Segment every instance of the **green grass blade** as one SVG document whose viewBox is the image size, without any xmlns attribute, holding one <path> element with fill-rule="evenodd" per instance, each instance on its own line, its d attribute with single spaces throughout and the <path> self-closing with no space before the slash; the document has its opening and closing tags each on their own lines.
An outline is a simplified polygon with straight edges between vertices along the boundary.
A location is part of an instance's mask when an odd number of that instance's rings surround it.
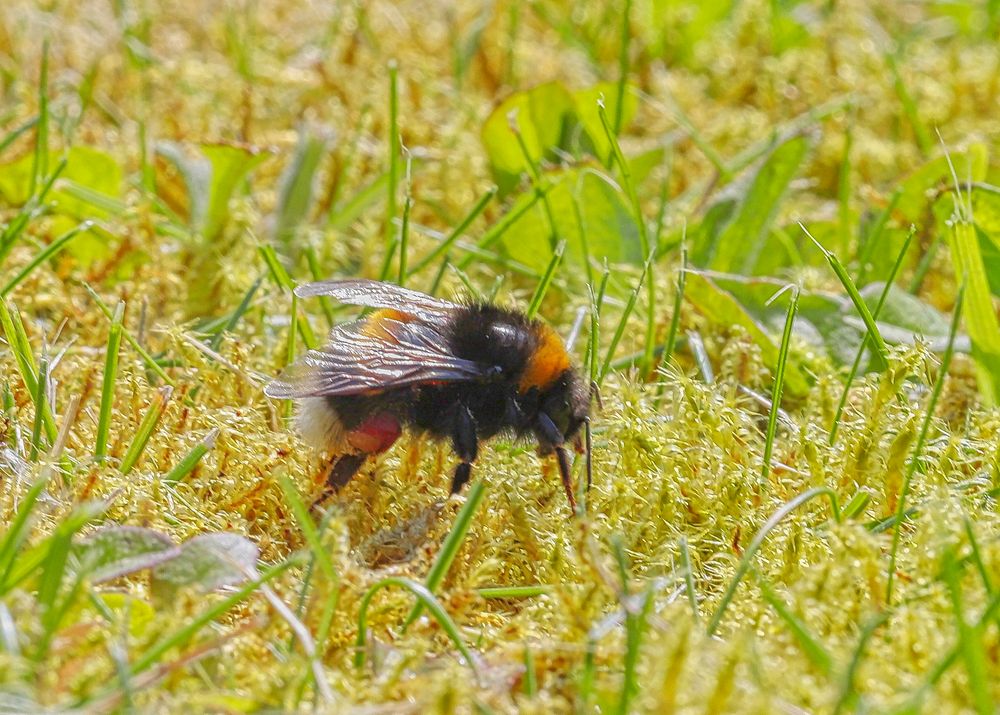
<svg viewBox="0 0 1000 715">
<path fill-rule="evenodd" d="M 773 608 L 795 637 L 803 651 L 816 668 L 826 674 L 831 673 L 833 668 L 833 659 L 829 653 L 809 630 L 807 624 L 790 610 L 779 596 L 772 589 L 764 577 L 758 574 L 758 585 L 765 601 Z"/>
<path fill-rule="evenodd" d="M 485 599 L 510 599 L 531 598 L 550 593 L 552 589 L 548 586 L 544 585 L 529 585 L 527 586 L 517 586 L 485 587 L 476 589 L 476 593 L 481 597 Z"/>
<path fill-rule="evenodd" d="M 648 228 L 631 174 L 630 166 L 621 149 L 616 134 L 609 124 L 603 100 L 598 100 L 598 114 L 620 171 L 624 187 L 632 208 L 633 216 L 639 231 L 640 250 L 647 259 L 646 271 L 651 274 L 655 264 L 657 246 L 650 246 Z M 647 318 L 645 328 L 643 360 L 640 365 L 641 373 L 644 377 L 648 375 L 653 363 L 653 352 L 655 348 L 655 313 L 656 305 L 655 282 L 650 275 L 646 282 L 647 306 Z M 624 103 L 620 103 L 618 108 L 619 112 Z"/>
<path fill-rule="evenodd" d="M 388 63 L 389 87 L 389 108 L 388 115 L 389 123 L 388 146 L 388 176 L 386 214 L 384 232 L 384 242 L 387 247 L 394 242 L 395 230 L 394 225 L 397 213 L 397 201 L 399 177 L 399 160 L 401 140 L 398 121 L 399 105 L 398 82 L 398 63 L 393 60 Z"/>
<path fill-rule="evenodd" d="M 457 627 L 435 596 L 422 584 L 411 579 L 399 577 L 388 577 L 376 583 L 367 591 L 362 599 L 358 619 L 358 630 L 355 648 L 354 665 L 359 669 L 364 666 L 366 653 L 367 625 L 367 612 L 373 598 L 380 590 L 390 586 L 398 586 L 410 591 L 418 600 L 422 607 L 427 609 L 437 621 L 442 630 L 447 634 L 464 658 L 467 666 L 478 675 L 478 668 Z"/>
<path fill-rule="evenodd" d="M 85 221 L 78 226 L 65 233 L 54 240 L 41 251 L 23 268 L 0 289 L 0 299 L 4 298 L 37 267 L 60 252 L 70 241 L 82 232 L 88 230 L 93 222 Z"/>
<path fill-rule="evenodd" d="M 214 335 L 210 343 L 210 347 L 217 352 L 226 333 L 232 332 L 241 319 L 249 309 L 252 303 L 253 299 L 263 282 L 264 276 L 262 275 L 257 278 L 245 294 L 240 303 L 230 316 L 226 322 Z"/>
<path fill-rule="evenodd" d="M 679 543 L 682 567 L 684 570 L 684 574 L 687 597 L 691 608 L 694 620 L 698 622 L 700 615 L 697 600 L 697 596 L 695 588 L 694 575 L 687 538 L 682 536 Z"/>
<path fill-rule="evenodd" d="M 844 674 L 841 694 L 834 709 L 834 713 L 840 713 L 846 708 L 850 708 L 855 711 L 861 710 L 857 705 L 858 696 L 856 690 L 856 676 L 861 664 L 868 643 L 875 632 L 890 617 L 891 613 L 887 611 L 879 614 L 867 622 L 861 630 L 860 636 Z"/>
<path fill-rule="evenodd" d="M 116 307 L 109 331 L 105 357 L 105 364 L 102 385 L 101 399 L 94 454 L 96 460 L 101 461 L 106 457 L 109 432 L 114 399 L 114 392 L 118 374 L 119 352 L 122 334 L 122 324 L 125 308 L 125 301 L 120 301 Z"/>
<path fill-rule="evenodd" d="M 956 619 L 960 653 L 967 672 L 969 689 L 976 712 L 982 715 L 988 715 L 997 712 L 991 694 L 991 682 L 989 661 L 983 641 L 982 629 L 968 621 L 962 592 L 960 571 L 953 552 L 946 553 L 942 576 L 950 593 L 954 615 Z"/>
<path fill-rule="evenodd" d="M 219 428 L 214 428 L 201 440 L 166 474 L 162 477 L 162 481 L 169 484 L 174 484 L 185 481 L 206 453 L 214 448 L 220 431 Z"/>
<path fill-rule="evenodd" d="M 529 697 L 533 697 L 538 693 L 537 673 L 533 651 L 531 649 L 530 645 L 526 644 L 524 648 L 524 661 L 525 673 L 522 682 L 522 689 L 525 695 Z"/>
<path fill-rule="evenodd" d="M 12 352 L 24 385 L 33 399 L 37 391 L 37 365 L 23 329 L 17 309 L 12 303 L 9 307 L 6 301 L 0 300 L 0 320 L 8 346 Z"/>
<path fill-rule="evenodd" d="M 39 363 L 35 395 L 33 397 L 35 409 L 31 439 L 29 461 L 35 462 L 42 449 L 41 439 L 42 427 L 48 403 L 46 395 L 46 389 L 48 382 L 48 356 L 43 356 Z"/>
<path fill-rule="evenodd" d="M 432 593 L 436 591 L 446 576 L 460 549 L 472 522 L 474 516 L 485 494 L 485 484 L 480 480 L 473 483 L 465 502 L 457 515 L 453 527 L 444 541 L 425 580 L 426 587 Z M 404 630 L 415 621 L 421 611 L 421 604 L 419 600 L 409 614 L 403 625 Z"/>
<path fill-rule="evenodd" d="M 175 382 L 168 376 L 160 365 L 128 330 L 123 327 L 122 331 L 122 335 L 125 340 L 139 355 L 148 369 L 158 376 L 163 382 L 172 387 L 176 387 Z M 85 289 L 98 306 L 101 311 L 109 321 L 113 321 L 114 317 L 111 310 L 95 291 L 88 284 L 84 284 Z"/>
<path fill-rule="evenodd" d="M 605 359 L 597 378 L 597 385 L 601 385 L 609 372 L 614 354 L 627 326 L 627 322 L 633 311 L 640 291 L 647 275 L 650 261 L 647 260 L 637 282 L 630 295 L 611 342 L 606 352 Z"/>
<path fill-rule="evenodd" d="M 811 235 L 804 225 L 800 223 L 800 227 L 819 249 L 823 253 L 829 264 L 840 281 L 862 319 L 868 331 L 868 336 L 874 347 L 874 353 L 877 369 L 884 370 L 887 365 L 888 349 L 885 342 L 871 313 L 846 269 L 835 254 L 827 249 Z"/>
<path fill-rule="evenodd" d="M 319 533 L 310 514 L 293 482 L 285 474 L 278 475 L 278 481 L 287 502 L 296 518 L 297 523 L 322 573 L 333 583 L 339 583 L 339 577 L 326 547 L 322 544 Z"/>
<path fill-rule="evenodd" d="M 158 389 L 151 404 L 147 409 L 123 458 L 119 469 L 123 475 L 129 474 L 140 458 L 162 415 L 166 409 L 173 390 L 169 385 Z"/>
<path fill-rule="evenodd" d="M 785 369 L 787 364 L 794 321 L 798 310 L 800 292 L 798 287 L 793 287 L 791 299 L 787 313 L 776 365 L 765 443 L 761 476 L 761 484 L 767 486 L 769 477 L 774 443 L 784 384 Z"/>
<path fill-rule="evenodd" d="M 560 240 L 552 254 L 551 258 L 538 284 L 527 309 L 525 313 L 529 320 L 535 318 L 543 300 L 554 278 L 556 271 L 561 263 L 566 245 L 566 240 Z"/>
<path fill-rule="evenodd" d="M 831 506 L 835 519 L 839 520 L 840 514 L 836 493 L 828 488 L 815 487 L 805 491 L 783 504 L 765 523 L 754 537 L 744 552 L 733 578 L 722 597 L 708 624 L 708 635 L 714 635 L 740 583 L 750 568 L 754 557 L 771 531 L 789 515 L 801 506 L 818 497 L 825 497 L 830 500 Z"/>
<path fill-rule="evenodd" d="M 850 388 L 857 374 L 866 349 L 869 343 L 869 334 L 866 333 L 860 344 L 845 382 L 838 404 L 830 430 L 829 445 L 835 444 L 838 431 Z M 880 295 L 872 315 L 873 320 L 877 320 L 890 293 L 897 275 L 901 267 L 915 233 L 915 228 L 911 227 L 906 239 L 889 274 L 886 278 L 885 285 Z"/>
<path fill-rule="evenodd" d="M 158 641 L 131 664 L 130 673 L 133 677 L 155 665 L 171 649 L 183 646 L 205 626 L 257 592 L 260 587 L 272 580 L 289 568 L 299 564 L 301 560 L 296 554 L 288 559 L 267 569 L 256 578 L 246 583 L 237 590 L 225 598 L 220 600 L 181 627 Z"/>
<path fill-rule="evenodd" d="M 477 248 L 483 250 L 488 249 L 501 239 L 509 228 L 515 224 L 519 219 L 530 211 L 553 187 L 549 186 L 536 191 L 524 205 L 507 213 L 485 232 L 476 244 Z M 458 267 L 464 270 L 475 260 L 476 255 L 468 254 L 458 263 Z"/>
<path fill-rule="evenodd" d="M 397 284 L 401 286 L 405 285 L 407 274 L 409 233 L 410 213 L 412 205 L 412 200 L 408 192 L 404 202 L 402 222 L 400 233 L 399 248 L 400 253 L 398 265 Z"/>
<path fill-rule="evenodd" d="M 43 478 L 37 478 L 22 499 L 6 531 L 0 541 L 0 595 L 6 594 L 10 587 L 10 572 L 21 547 L 28 535 L 28 526 L 38 499 L 50 480 Z"/>
<path fill-rule="evenodd" d="M 964 286 L 965 294 L 965 323 L 972 345 L 972 354 L 977 366 L 977 375 L 983 397 L 991 406 L 1000 403 L 1000 325 L 993 304 L 993 299 L 975 225 L 961 215 L 952 219 L 949 239 L 955 273 Z"/>
<path fill-rule="evenodd" d="M 961 318 L 965 293 L 964 282 L 959 290 L 952 318 L 947 346 L 941 360 L 941 365 L 930 396 L 918 436 L 900 490 L 893 527 L 893 536 L 887 575 L 886 604 L 891 606 L 895 579 L 896 563 L 902 525 L 906 519 L 906 501 L 913 478 L 920 466 L 920 458 L 927 440 L 937 403 L 943 389 L 954 351 L 954 344 Z"/>
<path fill-rule="evenodd" d="M 269 245 L 263 245 L 258 248 L 259 253 L 264 261 L 273 280 L 278 287 L 292 295 L 292 313 L 291 318 L 293 326 L 296 326 L 307 348 L 312 349 L 317 345 L 318 341 L 305 314 L 299 314 L 298 306 L 294 292 L 295 284 L 281 263 L 273 247 Z"/>
<path fill-rule="evenodd" d="M 469 227 L 482 213 L 498 193 L 498 188 L 494 185 L 479 199 L 470 211 L 441 242 L 431 251 L 415 263 L 407 272 L 407 276 L 415 275 L 449 251 L 452 246 L 465 232 Z"/>
</svg>

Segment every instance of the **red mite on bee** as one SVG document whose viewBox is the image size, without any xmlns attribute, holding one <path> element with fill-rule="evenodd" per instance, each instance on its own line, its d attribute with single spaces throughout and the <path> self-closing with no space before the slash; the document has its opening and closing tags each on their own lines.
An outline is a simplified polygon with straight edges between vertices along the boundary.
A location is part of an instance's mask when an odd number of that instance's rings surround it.
<svg viewBox="0 0 1000 715">
<path fill-rule="evenodd" d="M 367 460 L 389 449 L 405 429 L 449 441 L 459 461 L 453 474 L 451 492 L 456 493 L 469 481 L 481 442 L 502 434 L 537 440 L 540 455 L 555 455 L 570 508 L 576 508 L 566 445 L 572 444 L 582 453 L 581 428 L 589 424 L 591 390 L 575 371 L 563 342 L 550 327 L 519 312 L 487 303 L 457 304 L 388 283 L 359 279 L 318 281 L 296 288 L 298 297 L 329 296 L 340 302 L 377 309 L 357 321 L 334 327 L 324 348 L 309 351 L 264 388 L 271 398 L 297 400 L 297 430 L 316 448 L 334 454 L 327 477 L 329 488 L 339 490 L 360 470 Z M 590 482 L 589 439 L 587 445 L 588 487 Z"/>
</svg>

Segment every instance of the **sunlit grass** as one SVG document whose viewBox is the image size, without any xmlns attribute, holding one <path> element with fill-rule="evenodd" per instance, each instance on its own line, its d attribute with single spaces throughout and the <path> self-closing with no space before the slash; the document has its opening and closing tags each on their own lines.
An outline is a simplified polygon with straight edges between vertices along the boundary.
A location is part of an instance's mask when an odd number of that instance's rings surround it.
<svg viewBox="0 0 1000 715">
<path fill-rule="evenodd" d="M 994 156 L 996 8 L 950 4 L 624 3 L 439 5 L 423 3 L 155 5 L 11 0 L 0 17 L 0 710 L 198 711 L 603 712 L 992 711 L 998 705 L 1000 428 L 994 408 L 999 164 Z M 261 385 L 356 310 L 325 300 L 298 301 L 295 285 L 336 276 L 382 277 L 453 300 L 493 297 L 568 332 L 580 325 L 572 356 L 595 389 L 591 489 L 582 455 L 573 466 L 585 510 L 570 516 L 554 463 L 502 438 L 482 444 L 473 482 L 460 498 L 447 497 L 454 461 L 448 445 L 409 435 L 324 502 L 323 462 L 294 435 L 290 406 L 266 400 Z M 499 122 L 499 139 L 482 137 L 488 116 L 511 93 L 541 86 Z M 220 533 L 255 551 L 197 554 L 198 539 Z M 930 137 L 935 126 L 948 141 L 947 162 Z M 105 533 L 113 547 L 87 548 L 88 538 Z"/>
</svg>

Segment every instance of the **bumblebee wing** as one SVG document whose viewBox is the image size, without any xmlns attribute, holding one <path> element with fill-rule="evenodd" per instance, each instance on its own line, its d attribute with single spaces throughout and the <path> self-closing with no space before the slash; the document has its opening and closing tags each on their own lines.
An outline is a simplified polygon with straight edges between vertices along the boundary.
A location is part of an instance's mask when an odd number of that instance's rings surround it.
<svg viewBox="0 0 1000 715">
<path fill-rule="evenodd" d="M 318 396 L 342 396 L 384 391 L 395 388 L 431 382 L 473 381 L 487 378 L 499 372 L 497 367 L 457 357 L 448 352 L 444 339 L 433 326 L 422 323 L 380 319 L 374 335 L 369 322 L 363 321 L 335 328 L 331 333 L 330 342 L 322 349 L 309 351 L 266 387 L 265 392 L 270 397 L 284 399 Z"/>
<path fill-rule="evenodd" d="M 425 322 L 436 323 L 460 306 L 456 304 L 389 283 L 363 279 L 344 279 L 319 281 L 301 285 L 294 290 L 299 297 L 309 297 L 323 295 L 330 296 L 343 303 L 369 307 L 394 309 L 414 316 Z"/>
</svg>

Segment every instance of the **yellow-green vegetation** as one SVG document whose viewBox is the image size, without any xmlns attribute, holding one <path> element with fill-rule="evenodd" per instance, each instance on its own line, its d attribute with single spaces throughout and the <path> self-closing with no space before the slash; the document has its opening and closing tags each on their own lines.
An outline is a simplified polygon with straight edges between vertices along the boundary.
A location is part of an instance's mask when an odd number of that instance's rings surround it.
<svg viewBox="0 0 1000 715">
<path fill-rule="evenodd" d="M 5 0 L 0 17 L 0 437 L 0 709 L 5 711 L 158 712 L 994 712 L 1000 701 L 1000 415 L 1000 337 L 993 294 L 1000 289 L 1000 3 L 818 1 L 374 2 Z M 290 406 L 263 397 L 264 382 L 356 309 L 291 294 L 295 284 L 336 276 L 383 278 L 451 298 L 486 296 L 540 315 L 564 335 L 579 327 L 572 350 L 582 371 L 602 386 L 594 413 L 592 490 L 577 459 L 581 513 L 571 517 L 556 471 L 528 446 L 499 439 L 485 446 L 466 494 L 446 499 L 454 459 L 447 446 L 407 436 L 336 496 L 320 504 L 322 461 L 293 434 Z"/>
</svg>

